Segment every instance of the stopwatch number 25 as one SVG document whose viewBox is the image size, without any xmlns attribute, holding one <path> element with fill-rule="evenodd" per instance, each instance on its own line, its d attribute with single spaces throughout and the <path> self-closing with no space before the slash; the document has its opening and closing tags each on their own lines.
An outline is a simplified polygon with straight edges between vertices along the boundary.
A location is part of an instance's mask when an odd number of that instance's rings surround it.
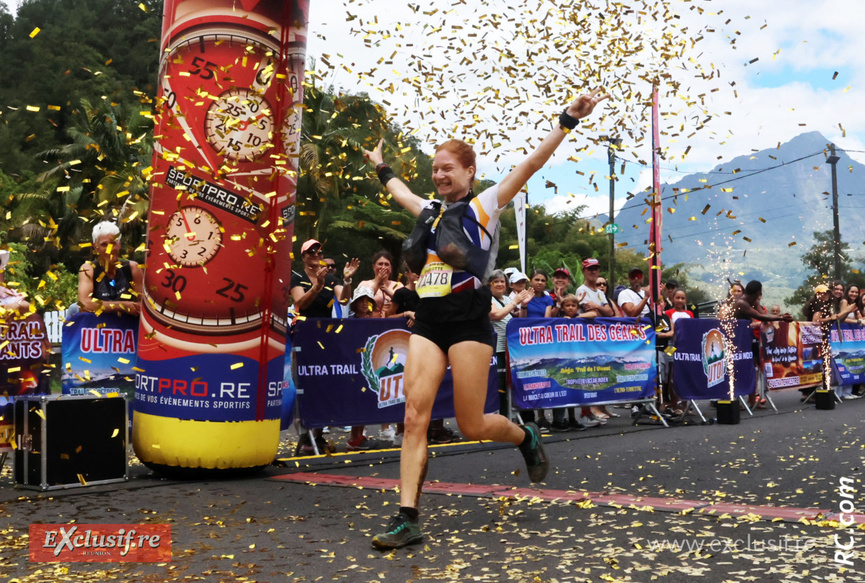
<svg viewBox="0 0 865 583">
<path fill-rule="evenodd" d="M 229 278 L 223 277 L 222 279 L 226 285 L 217 289 L 216 293 L 221 296 L 234 302 L 241 302 L 245 300 L 245 293 L 248 289 L 248 286 L 239 283 Z M 170 289 L 180 295 L 187 285 L 187 280 L 185 276 L 176 274 L 174 270 L 165 270 L 165 278 L 161 283 L 162 286 Z"/>
</svg>

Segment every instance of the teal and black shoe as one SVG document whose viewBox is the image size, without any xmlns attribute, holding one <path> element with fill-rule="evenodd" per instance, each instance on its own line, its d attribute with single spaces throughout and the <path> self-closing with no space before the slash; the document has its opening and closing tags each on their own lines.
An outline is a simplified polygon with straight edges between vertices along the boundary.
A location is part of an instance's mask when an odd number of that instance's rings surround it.
<svg viewBox="0 0 865 583">
<path fill-rule="evenodd" d="M 528 433 L 528 439 L 518 447 L 525 460 L 527 466 L 529 477 L 531 482 L 542 482 L 545 478 L 549 470 L 550 464 L 549 459 L 546 453 L 539 428 L 535 423 L 527 423 L 521 427 Z"/>
<path fill-rule="evenodd" d="M 401 512 L 394 516 L 390 521 L 384 533 L 376 535 L 372 541 L 373 546 L 378 549 L 394 549 L 422 542 L 423 536 L 420 530 L 419 520 L 412 520 L 405 513 Z"/>
</svg>

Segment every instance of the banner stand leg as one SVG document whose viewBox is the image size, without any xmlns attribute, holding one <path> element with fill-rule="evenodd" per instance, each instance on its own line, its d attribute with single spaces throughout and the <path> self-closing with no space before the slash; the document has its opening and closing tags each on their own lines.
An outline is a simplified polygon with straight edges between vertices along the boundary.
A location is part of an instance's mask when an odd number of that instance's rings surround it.
<svg viewBox="0 0 865 583">
<path fill-rule="evenodd" d="M 319 451 L 313 429 L 308 429 L 307 434 L 313 447 L 314 455 L 321 455 L 321 452 Z"/>
<path fill-rule="evenodd" d="M 636 426 L 643 415 L 650 413 L 655 416 L 660 420 L 664 427 L 669 428 L 669 425 L 663 416 L 656 407 L 654 400 L 649 400 L 640 404 L 640 410 L 634 419 L 632 425 Z"/>
<path fill-rule="evenodd" d="M 748 405 L 747 402 L 743 396 L 739 396 L 739 398 L 738 399 L 750 416 L 754 416 L 752 411 Z"/>
<path fill-rule="evenodd" d="M 0 456 L 0 469 L 1 471 L 4 466 L 8 455 L 8 452 L 3 452 Z"/>
<path fill-rule="evenodd" d="M 507 394 L 507 415 L 508 419 L 517 424 L 521 426 L 522 421 L 517 412 L 513 408 L 512 388 L 508 387 Z"/>
<path fill-rule="evenodd" d="M 769 391 L 767 391 L 764 396 L 764 397 L 769 403 L 775 412 L 776 413 L 778 413 L 778 410 L 775 404 L 770 395 Z"/>
<path fill-rule="evenodd" d="M 708 422 L 695 400 L 689 400 L 686 407 L 684 412 L 683 417 L 688 415 L 691 410 L 695 411 L 700 418 L 703 424 L 707 424 Z"/>
</svg>

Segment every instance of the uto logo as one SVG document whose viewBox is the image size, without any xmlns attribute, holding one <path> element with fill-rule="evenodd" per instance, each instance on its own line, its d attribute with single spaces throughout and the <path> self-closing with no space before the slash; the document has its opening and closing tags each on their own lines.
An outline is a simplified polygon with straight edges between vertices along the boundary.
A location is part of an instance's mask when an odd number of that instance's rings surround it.
<svg viewBox="0 0 865 583">
<path fill-rule="evenodd" d="M 723 334 L 717 329 L 712 329 L 703 335 L 701 347 L 701 357 L 704 373 L 706 374 L 708 382 L 708 387 L 712 387 L 722 382 L 724 378 L 726 370 L 726 364 Z"/>
<path fill-rule="evenodd" d="M 390 330 L 382 334 L 369 337 L 362 353 L 361 370 L 371 390 L 378 394 L 378 408 L 384 408 L 406 402 L 403 390 L 404 369 L 408 348 L 410 333 L 404 330 Z"/>
</svg>

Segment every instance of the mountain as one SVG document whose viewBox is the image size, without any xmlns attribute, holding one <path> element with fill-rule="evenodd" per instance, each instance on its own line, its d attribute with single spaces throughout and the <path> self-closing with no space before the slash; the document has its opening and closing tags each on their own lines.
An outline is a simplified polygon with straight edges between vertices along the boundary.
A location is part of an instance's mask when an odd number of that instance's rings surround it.
<svg viewBox="0 0 865 583">
<path fill-rule="evenodd" d="M 667 266 L 681 262 L 691 264 L 691 278 L 703 282 L 703 287 L 715 295 L 725 294 L 726 279 L 761 280 L 764 286 L 764 306 L 782 302 L 806 277 L 807 271 L 800 258 L 813 243 L 813 232 L 832 229 L 831 166 L 826 163 L 828 140 L 818 132 L 808 132 L 776 147 L 737 157 L 714 168 L 709 172 L 686 175 L 673 184 L 662 184 L 663 227 L 662 262 Z M 841 239 L 851 245 L 852 256 L 856 258 L 865 234 L 861 200 L 865 195 L 865 166 L 853 160 L 842 150 L 838 149 L 837 172 Z M 646 251 L 649 234 L 650 214 L 644 193 L 639 193 L 625 204 L 615 219 L 621 229 L 616 241 L 625 241 L 638 251 Z"/>
</svg>

